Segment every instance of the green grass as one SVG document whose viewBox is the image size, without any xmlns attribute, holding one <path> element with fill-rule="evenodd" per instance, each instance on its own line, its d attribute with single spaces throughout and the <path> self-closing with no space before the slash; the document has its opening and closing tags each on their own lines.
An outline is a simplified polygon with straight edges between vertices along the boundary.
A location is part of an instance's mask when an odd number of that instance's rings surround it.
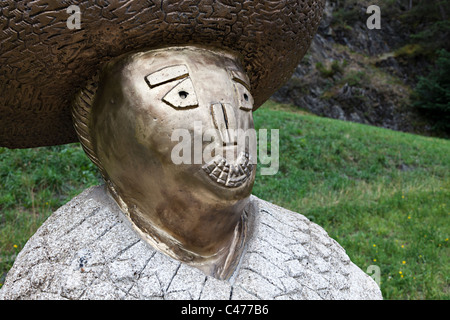
<svg viewBox="0 0 450 320">
<path fill-rule="evenodd" d="M 449 299 L 449 253 L 448 239 L 450 235 L 449 221 L 450 203 L 450 141 L 408 134 L 353 123 L 321 118 L 315 116 L 274 110 L 277 106 L 273 103 L 267 103 L 254 116 L 257 128 L 278 128 L 280 133 L 280 170 L 275 176 L 257 176 L 253 193 L 257 196 L 302 214 L 320 225 L 345 248 L 353 262 L 365 271 L 371 265 L 377 265 L 381 271 L 381 288 L 385 299 Z"/>
<path fill-rule="evenodd" d="M 253 193 L 259 197 L 302 214 L 320 225 L 345 248 L 353 262 L 365 271 L 372 265 L 379 266 L 381 273 L 381 288 L 385 299 L 449 299 L 449 262 L 450 156 L 450 141 L 401 133 L 383 129 L 313 116 L 289 106 L 268 102 L 254 114 L 256 128 L 280 129 L 280 171 L 274 176 L 262 176 L 258 173 Z M 0 149 L 0 276 L 8 271 L 21 248 L 47 216 L 89 185 L 99 184 L 99 175 L 78 145 L 22 150 Z"/>
<path fill-rule="evenodd" d="M 99 184 L 100 178 L 96 168 L 86 156 L 78 144 L 70 144 L 70 145 L 30 149 L 14 150 L 0 148 L 0 278 L 0 288 L 6 274 L 12 265 L 16 256 L 26 242 L 51 213 L 89 186 Z"/>
</svg>

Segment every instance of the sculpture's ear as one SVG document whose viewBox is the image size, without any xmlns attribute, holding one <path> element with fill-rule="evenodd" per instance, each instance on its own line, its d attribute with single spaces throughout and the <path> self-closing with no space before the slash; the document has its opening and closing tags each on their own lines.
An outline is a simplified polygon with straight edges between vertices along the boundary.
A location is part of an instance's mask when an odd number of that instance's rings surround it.
<svg viewBox="0 0 450 320">
<path fill-rule="evenodd" d="M 92 107 L 97 90 L 100 76 L 98 72 L 93 78 L 88 81 L 84 88 L 80 90 L 73 101 L 72 112 L 73 123 L 74 127 L 83 149 L 91 161 L 99 168 L 102 175 L 105 179 L 105 172 L 97 156 L 94 151 L 91 134 L 89 128 L 89 119 L 90 121 Z"/>
</svg>

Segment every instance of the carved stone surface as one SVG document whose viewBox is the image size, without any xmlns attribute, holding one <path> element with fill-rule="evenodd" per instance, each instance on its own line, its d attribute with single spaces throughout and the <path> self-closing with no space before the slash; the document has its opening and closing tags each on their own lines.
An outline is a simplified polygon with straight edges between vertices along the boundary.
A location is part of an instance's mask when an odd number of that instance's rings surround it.
<svg viewBox="0 0 450 320">
<path fill-rule="evenodd" d="M 255 110 L 279 88 L 289 78 L 308 48 L 321 17 L 324 0 L 155 0 L 102 1 L 6 0 L 0 2 L 0 125 L 0 147 L 21 148 L 61 144 L 77 141 L 70 113 L 70 107 L 75 94 L 93 77 L 101 66 L 112 58 L 134 51 L 159 47 L 195 44 L 230 50 L 240 55 L 251 84 Z M 80 29 L 71 29 L 66 26 L 70 15 L 66 9 L 72 4 L 78 5 L 80 10 Z"/>
<path fill-rule="evenodd" d="M 28 242 L 18 256 L 0 292 L 0 299 L 382 299 L 381 293 L 375 282 L 366 274 L 351 262 L 344 249 L 320 227 L 301 215 L 276 206 L 252 196 L 251 199 L 255 216 L 254 229 L 238 268 L 229 281 L 222 281 L 206 275 L 197 269 L 175 260 L 153 249 L 134 232 L 114 201 L 107 194 L 103 186 L 88 189 L 55 212 Z"/>
</svg>

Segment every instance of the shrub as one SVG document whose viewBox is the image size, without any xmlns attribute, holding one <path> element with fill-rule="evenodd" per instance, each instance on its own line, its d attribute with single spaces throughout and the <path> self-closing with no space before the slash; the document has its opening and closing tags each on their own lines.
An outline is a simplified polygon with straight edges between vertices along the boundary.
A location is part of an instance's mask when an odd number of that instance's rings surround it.
<svg viewBox="0 0 450 320">
<path fill-rule="evenodd" d="M 361 87 L 366 85 L 368 80 L 366 73 L 363 71 L 350 71 L 341 81 L 342 83 L 346 83 L 350 86 Z"/>
<path fill-rule="evenodd" d="M 333 13 L 332 25 L 336 27 L 345 27 L 349 25 L 352 25 L 361 19 L 361 15 L 360 6 L 357 1 L 353 1 L 349 3 L 338 3 L 340 2 L 335 3 L 337 9 Z"/>
<path fill-rule="evenodd" d="M 316 68 L 324 78 L 330 78 L 339 73 L 343 73 L 343 67 L 348 63 L 345 59 L 342 64 L 342 65 L 336 60 L 334 60 L 331 64 L 330 68 L 328 68 L 321 62 L 317 62 L 315 66 L 316 66 Z"/>
<path fill-rule="evenodd" d="M 435 66 L 426 77 L 420 77 L 418 83 L 412 96 L 413 104 L 416 107 L 428 118 L 433 122 L 434 129 L 448 133 L 450 132 L 450 52 L 443 49 L 438 52 L 439 54 Z"/>
</svg>

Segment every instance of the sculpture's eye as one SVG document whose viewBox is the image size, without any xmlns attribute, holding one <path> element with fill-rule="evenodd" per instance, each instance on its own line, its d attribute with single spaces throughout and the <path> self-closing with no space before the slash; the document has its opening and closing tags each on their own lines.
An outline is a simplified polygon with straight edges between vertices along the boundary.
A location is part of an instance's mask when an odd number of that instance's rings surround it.
<svg viewBox="0 0 450 320">
<path fill-rule="evenodd" d="M 177 84 L 164 96 L 162 100 L 166 103 L 175 108 L 183 108 L 196 107 L 198 106 L 198 102 L 197 98 L 192 82 L 190 78 L 186 78 Z"/>
<path fill-rule="evenodd" d="M 162 101 L 175 108 L 190 108 L 198 106 L 198 100 L 191 80 L 189 76 L 188 68 L 184 65 L 175 65 L 157 71 L 145 77 L 145 80 L 152 90 L 153 89 L 160 86 L 166 86 L 170 88 L 168 92 L 162 99 Z"/>
<path fill-rule="evenodd" d="M 234 84 L 236 93 L 239 100 L 239 108 L 246 111 L 252 111 L 254 102 L 253 98 L 249 91 L 250 89 L 249 80 L 247 76 L 242 72 L 235 70 L 228 70 L 230 76 Z"/>
<path fill-rule="evenodd" d="M 245 86 L 238 82 L 236 82 L 235 85 L 236 91 L 239 98 L 239 105 L 240 109 L 247 111 L 252 111 L 253 109 L 253 105 L 254 101 L 253 98 L 248 90 Z"/>
</svg>

